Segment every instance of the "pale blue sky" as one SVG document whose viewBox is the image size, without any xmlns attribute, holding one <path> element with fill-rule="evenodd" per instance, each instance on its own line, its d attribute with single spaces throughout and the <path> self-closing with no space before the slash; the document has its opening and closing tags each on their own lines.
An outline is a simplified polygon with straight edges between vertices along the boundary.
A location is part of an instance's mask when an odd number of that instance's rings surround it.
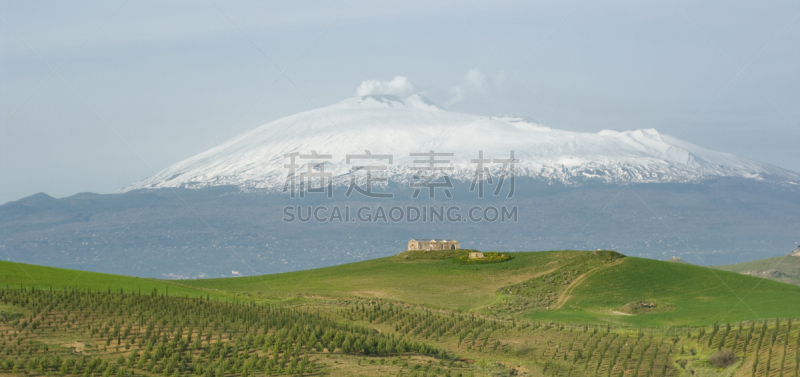
<svg viewBox="0 0 800 377">
<path fill-rule="evenodd" d="M 108 193 L 242 132 L 285 115 L 328 105 L 353 95 L 364 79 L 388 80 L 397 75 L 407 76 L 417 91 L 452 110 L 483 115 L 525 114 L 550 127 L 592 132 L 608 128 L 621 130 L 652 128 L 710 148 L 800 171 L 800 3 L 793 1 L 752 2 L 730 1 L 576 1 L 502 2 L 409 1 L 215 2 L 102 1 L 90 2 L 0 2 L 0 166 L 0 204 L 42 191 L 58 197 L 85 191 Z"/>
</svg>

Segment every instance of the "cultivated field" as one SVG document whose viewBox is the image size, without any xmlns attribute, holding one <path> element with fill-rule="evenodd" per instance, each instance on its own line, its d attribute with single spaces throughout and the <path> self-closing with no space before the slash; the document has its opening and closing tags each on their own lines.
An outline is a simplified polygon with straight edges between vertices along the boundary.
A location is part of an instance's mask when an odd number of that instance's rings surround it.
<svg viewBox="0 0 800 377">
<path fill-rule="evenodd" d="M 39 376 L 178 376 L 351 375 L 548 376 L 797 376 L 800 357 L 800 325 L 790 318 L 800 313 L 800 287 L 696 266 L 626 257 L 611 251 L 567 251 L 511 253 L 512 259 L 498 263 L 464 263 L 454 259 L 464 251 L 427 253 L 406 252 L 392 257 L 309 271 L 240 278 L 187 281 L 160 281 L 1 262 L 0 315 L 0 374 Z"/>
</svg>

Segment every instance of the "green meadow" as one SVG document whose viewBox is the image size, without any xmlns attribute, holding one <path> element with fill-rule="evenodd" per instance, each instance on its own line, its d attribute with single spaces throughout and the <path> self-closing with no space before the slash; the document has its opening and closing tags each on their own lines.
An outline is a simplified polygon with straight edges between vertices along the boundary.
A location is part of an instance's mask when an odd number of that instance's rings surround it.
<svg viewBox="0 0 800 377">
<path fill-rule="evenodd" d="M 575 289 L 563 309 L 527 314 L 525 318 L 575 322 L 606 322 L 639 326 L 661 326 L 702 325 L 768 318 L 792 317 L 800 314 L 800 287 L 759 278 L 698 266 L 627 257 L 621 264 L 599 271 L 588 278 Z M 614 313 L 627 303 L 640 302 L 656 303 L 662 309 L 649 313 L 627 315 Z"/>
<path fill-rule="evenodd" d="M 470 311 L 489 305 L 495 300 L 495 292 L 503 286 L 529 279 L 546 270 L 556 268 L 567 260 L 582 256 L 586 252 L 562 251 L 556 252 L 510 253 L 514 259 L 500 263 L 466 265 L 457 263 L 447 254 L 433 252 L 427 255 L 409 251 L 395 256 L 318 269 L 278 274 L 236 278 L 192 280 L 180 281 L 187 287 L 206 289 L 217 289 L 257 298 L 302 296 L 340 298 L 362 297 L 386 299 L 424 305 L 431 308 Z"/>
<path fill-rule="evenodd" d="M 109 290 L 118 291 L 122 289 L 126 291 L 139 291 L 149 293 L 155 289 L 160 293 L 167 293 L 174 295 L 197 297 L 210 294 L 216 297 L 223 297 L 227 295 L 223 292 L 205 291 L 201 289 L 179 285 L 170 280 L 161 280 L 75 270 L 41 266 L 4 261 L 0 261 L 0 284 L 12 287 L 34 287 L 40 289 L 59 289 L 68 288 L 99 290 Z"/>
</svg>

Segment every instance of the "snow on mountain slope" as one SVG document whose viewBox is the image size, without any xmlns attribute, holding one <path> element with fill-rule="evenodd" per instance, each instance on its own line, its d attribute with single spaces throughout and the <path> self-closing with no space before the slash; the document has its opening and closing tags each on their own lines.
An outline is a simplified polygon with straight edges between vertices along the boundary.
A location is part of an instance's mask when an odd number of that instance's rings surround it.
<svg viewBox="0 0 800 377">
<path fill-rule="evenodd" d="M 331 155 L 330 159 L 297 159 L 297 174 L 307 170 L 309 164 L 324 163 L 324 172 L 332 174 L 334 184 L 345 184 L 354 173 L 362 181 L 365 171 L 355 172 L 358 164 L 387 165 L 389 180 L 408 183 L 423 165 L 412 161 L 426 157 L 411 157 L 409 153 L 434 152 L 454 153 L 453 157 L 436 157 L 450 161 L 453 170 L 448 174 L 455 180 L 471 181 L 478 165 L 472 162 L 482 149 L 484 159 L 508 159 L 512 150 L 519 161 L 515 165 L 515 175 L 573 184 L 589 181 L 613 183 L 638 182 L 689 182 L 718 177 L 739 177 L 796 183 L 800 181 L 798 174 L 769 165 L 706 149 L 650 129 L 620 132 L 607 130 L 596 133 L 580 133 L 547 128 L 524 118 L 474 116 L 446 111 L 417 94 L 404 99 L 389 95 L 367 95 L 349 98 L 337 104 L 320 109 L 303 112 L 270 122 L 204 152 L 177 163 L 146 179 L 126 187 L 120 191 L 148 188 L 177 187 L 197 188 L 218 185 L 233 185 L 253 189 L 282 190 L 286 181 L 290 153 Z M 394 157 L 390 165 L 387 160 L 345 160 L 348 154 L 365 155 L 365 151 Z M 501 173 L 502 163 L 485 165 L 495 175 Z"/>
</svg>

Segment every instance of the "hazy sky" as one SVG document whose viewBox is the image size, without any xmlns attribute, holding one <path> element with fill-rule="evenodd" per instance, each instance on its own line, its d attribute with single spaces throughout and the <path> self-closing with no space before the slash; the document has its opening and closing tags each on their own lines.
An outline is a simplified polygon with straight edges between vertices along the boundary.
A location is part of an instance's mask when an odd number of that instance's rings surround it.
<svg viewBox="0 0 800 377">
<path fill-rule="evenodd" d="M 364 80 L 388 81 L 398 75 L 406 77 L 415 90 L 451 110 L 482 115 L 528 115 L 546 126 L 588 132 L 653 128 L 702 146 L 800 171 L 800 4 L 796 1 L 553 1 L 519 2 L 412 1 L 226 2 L 137 1 L 29 2 L 2 1 L 0 10 L 0 203 L 41 192 L 60 197 L 84 191 L 109 193 L 256 126 L 293 113 L 332 104 L 354 95 Z"/>
</svg>

